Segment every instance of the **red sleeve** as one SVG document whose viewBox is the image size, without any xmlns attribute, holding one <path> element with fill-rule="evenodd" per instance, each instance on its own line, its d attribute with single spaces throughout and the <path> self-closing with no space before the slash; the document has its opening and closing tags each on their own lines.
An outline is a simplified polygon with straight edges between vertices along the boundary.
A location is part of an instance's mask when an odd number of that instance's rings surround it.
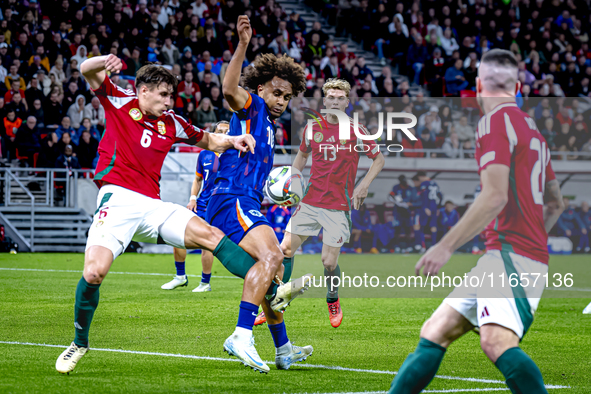
<svg viewBox="0 0 591 394">
<path fill-rule="evenodd" d="M 517 137 L 515 131 L 508 115 L 504 113 L 496 113 L 492 116 L 486 116 L 482 118 L 477 127 L 477 156 L 479 171 L 484 170 L 489 164 L 502 164 L 510 167 L 512 153 L 517 143 Z"/>
<path fill-rule="evenodd" d="M 186 143 L 190 145 L 194 145 L 198 143 L 203 137 L 204 131 L 192 125 L 186 120 L 182 117 L 176 114 L 175 114 L 173 110 L 170 110 L 166 112 L 169 116 L 171 116 L 175 126 L 176 134 L 176 142 L 182 142 Z"/>
<path fill-rule="evenodd" d="M 370 158 L 371 159 L 375 159 L 378 155 L 380 153 L 380 149 L 378 145 L 376 144 L 375 140 L 363 140 L 359 139 L 359 143 L 364 145 L 363 151 L 365 152 L 366 156 Z M 359 124 L 359 132 L 365 135 L 371 135 L 364 125 Z M 364 147 L 369 146 L 369 149 L 368 149 Z"/>
<path fill-rule="evenodd" d="M 130 101 L 136 98 L 136 94 L 132 90 L 124 89 L 115 84 L 107 75 L 103 81 L 103 82 L 99 88 L 93 91 L 100 101 L 100 103 L 106 108 L 104 109 L 111 108 L 119 109 Z"/>
<path fill-rule="evenodd" d="M 546 183 L 555 179 L 556 179 L 556 177 L 552 167 L 550 156 L 550 151 L 547 147 L 546 158 L 547 162 L 545 170 L 546 172 Z"/>
<path fill-rule="evenodd" d="M 301 142 L 299 150 L 306 153 L 310 153 L 312 151 L 311 142 L 307 137 L 308 131 L 308 126 L 306 126 L 303 133 L 302 138 L 302 142 Z M 313 132 L 312 130 L 309 132 Z"/>
</svg>

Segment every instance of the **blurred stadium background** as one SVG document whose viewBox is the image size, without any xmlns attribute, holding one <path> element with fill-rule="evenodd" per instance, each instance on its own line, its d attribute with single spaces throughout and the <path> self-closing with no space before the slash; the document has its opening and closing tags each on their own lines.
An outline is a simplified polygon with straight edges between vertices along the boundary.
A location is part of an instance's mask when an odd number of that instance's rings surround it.
<svg viewBox="0 0 591 394">
<path fill-rule="evenodd" d="M 85 235 L 96 207 L 97 190 L 92 181 L 98 144 L 105 127 L 104 110 L 76 68 L 88 57 L 112 53 L 124 59 L 124 71 L 111 77 L 123 88 L 134 89 L 134 72 L 145 62 L 159 63 L 171 69 L 181 81 L 173 108 L 199 127 L 208 128 L 214 122 L 232 117 L 219 86 L 238 40 L 233 29 L 238 15 L 245 14 L 251 18 L 254 33 L 244 66 L 258 54 L 268 52 L 293 56 L 306 69 L 309 90 L 300 98 L 295 98 L 278 122 L 276 137 L 276 165 L 290 164 L 299 145 L 305 118 L 299 107 L 321 109 L 321 87 L 326 78 L 343 77 L 353 86 L 350 110 L 365 114 L 363 121 L 372 132 L 378 125 L 373 113 L 390 104 L 397 111 L 413 112 L 420 120 L 414 132 L 420 138 L 415 144 L 397 134 L 395 141 L 379 141 L 403 145 L 403 153 L 388 153 L 385 168 L 371 187 L 366 212 L 356 216 L 355 227 L 365 229 L 360 250 L 376 252 L 404 251 L 413 230 L 396 220 L 396 208 L 388 193 L 404 174 L 412 187 L 411 178 L 419 169 L 438 182 L 443 194 L 441 203 L 452 201 L 460 214 L 473 199 L 478 182 L 473 156 L 474 130 L 480 114 L 473 89 L 479 57 L 492 47 L 512 50 L 519 59 L 522 88 L 517 103 L 533 116 L 552 150 L 555 170 L 572 207 L 551 235 L 571 237 L 555 247 L 562 253 L 577 252 L 583 229 L 591 227 L 591 216 L 585 203 L 591 196 L 591 130 L 591 103 L 589 85 L 591 70 L 589 3 L 584 1 L 362 1 L 354 0 L 296 1 L 292 0 L 104 1 L 6 1 L 0 9 L 0 118 L 1 151 L 0 184 L 0 222 L 4 228 L 2 250 L 39 251 L 83 252 Z M 176 145 L 164 164 L 161 185 L 163 199 L 186 205 L 199 149 Z M 389 235 L 374 249 L 374 235 L 388 227 Z M 362 155 L 358 176 L 361 180 L 370 163 Z M 351 243 L 344 251 L 360 251 Z M 163 250 L 144 246 L 143 251 Z"/>
</svg>

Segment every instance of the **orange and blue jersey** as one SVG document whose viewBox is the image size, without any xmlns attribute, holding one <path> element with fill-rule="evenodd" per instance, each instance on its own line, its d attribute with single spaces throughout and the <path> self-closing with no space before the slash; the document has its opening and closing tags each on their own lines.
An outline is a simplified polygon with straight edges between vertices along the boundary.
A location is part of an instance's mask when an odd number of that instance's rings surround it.
<svg viewBox="0 0 591 394">
<path fill-rule="evenodd" d="M 235 149 L 230 149 L 220 155 L 220 165 L 213 195 L 227 194 L 252 197 L 262 202 L 264 185 L 268 175 L 273 168 L 275 132 L 275 123 L 270 119 L 268 109 L 263 99 L 256 95 L 249 93 L 249 97 L 243 109 L 235 113 L 231 119 L 228 135 L 236 136 L 246 134 L 252 135 L 256 142 L 255 153 L 242 153 Z"/>
<path fill-rule="evenodd" d="M 211 225 L 220 229 L 237 245 L 251 229 L 261 225 L 270 225 L 268 220 L 260 211 L 264 186 L 268 176 L 273 167 L 275 126 L 272 120 L 264 100 L 257 95 L 250 94 L 244 108 L 234 114 L 230 122 L 230 127 L 228 135 L 238 135 L 249 134 L 253 136 L 256 142 L 255 153 L 242 153 L 235 149 L 229 149 L 218 157 L 220 162 L 214 188 L 208 206 L 206 219 Z"/>
</svg>

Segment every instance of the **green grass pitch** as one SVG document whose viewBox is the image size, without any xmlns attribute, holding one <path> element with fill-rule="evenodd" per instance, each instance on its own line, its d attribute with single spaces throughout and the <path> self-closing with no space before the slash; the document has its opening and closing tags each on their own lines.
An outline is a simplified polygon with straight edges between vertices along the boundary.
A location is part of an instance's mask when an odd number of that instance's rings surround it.
<svg viewBox="0 0 591 394">
<path fill-rule="evenodd" d="M 340 328 L 334 329 L 329 325 L 327 308 L 320 289 L 308 296 L 295 300 L 285 313 L 288 336 L 297 345 L 314 345 L 314 354 L 304 363 L 295 365 L 288 371 L 279 371 L 272 364 L 269 375 L 259 374 L 232 360 L 222 350 L 223 341 L 234 331 L 243 281 L 233 278 L 216 260 L 212 281 L 213 292 L 202 294 L 190 292 L 200 283 L 197 276 L 190 277 L 189 286 L 171 291 L 160 290 L 160 286 L 171 279 L 175 269 L 172 256 L 131 254 L 118 257 L 101 287 L 100 303 L 90 330 L 90 351 L 69 376 L 55 372 L 55 359 L 74 338 L 73 315 L 74 293 L 83 265 L 83 254 L 20 254 L 0 256 L 0 393 L 121 393 L 197 392 L 202 393 L 352 393 L 386 392 L 393 378 L 393 374 L 416 345 L 421 325 L 440 304 L 441 298 L 386 297 L 362 298 L 363 293 L 351 293 L 357 298 L 347 298 L 344 289 L 341 294 L 344 319 Z M 534 320 L 521 345 L 540 367 L 547 385 L 566 386 L 570 388 L 549 389 L 549 393 L 591 393 L 591 316 L 581 314 L 590 298 L 543 298 Z M 493 392 L 507 390 L 500 373 L 480 350 L 478 335 L 470 332 L 449 348 L 436 378 L 426 390 L 433 392 Z M 344 256 L 340 259 L 342 266 L 370 266 L 382 274 L 395 266 L 397 274 L 411 275 L 418 256 L 382 255 Z M 589 256 L 560 256 L 551 258 L 551 267 L 570 266 L 579 271 L 578 277 L 589 279 Z M 274 361 L 274 347 L 270 333 L 265 325 L 254 328 L 256 346 L 263 360 Z M 322 274 L 320 256 L 296 256 L 294 276 L 308 272 Z M 464 272 L 476 263 L 477 256 L 455 255 L 447 267 L 452 271 Z M 198 255 L 188 255 L 187 274 L 199 276 L 201 269 Z"/>
</svg>

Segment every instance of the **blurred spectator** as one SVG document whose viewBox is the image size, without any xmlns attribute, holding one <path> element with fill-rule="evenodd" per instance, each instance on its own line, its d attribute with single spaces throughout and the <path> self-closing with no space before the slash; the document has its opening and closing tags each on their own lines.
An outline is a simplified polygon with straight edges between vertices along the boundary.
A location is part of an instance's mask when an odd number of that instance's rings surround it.
<svg viewBox="0 0 591 394">
<path fill-rule="evenodd" d="M 163 59 L 163 63 L 171 66 L 178 62 L 180 58 L 180 54 L 179 50 L 172 42 L 171 37 L 165 37 L 164 45 L 161 49 Z"/>
<path fill-rule="evenodd" d="M 203 129 L 208 128 L 213 123 L 217 122 L 217 118 L 210 100 L 207 96 L 201 100 L 201 101 L 197 109 L 194 114 L 193 123 L 199 128 Z"/>
<path fill-rule="evenodd" d="M 91 103 L 87 104 L 84 108 L 84 117 L 89 118 L 92 125 L 96 127 L 100 131 L 104 130 L 105 123 L 105 112 L 104 108 L 100 103 L 99 99 L 96 96 L 92 98 Z"/>
<path fill-rule="evenodd" d="M 79 94 L 75 97 L 75 101 L 69 108 L 66 115 L 70 118 L 72 127 L 76 129 L 80 128 L 82 120 L 84 117 L 84 110 L 86 103 L 85 95 Z"/>
<path fill-rule="evenodd" d="M 46 136 L 41 142 L 40 153 L 37 164 L 37 167 L 44 168 L 53 168 L 58 156 L 61 154 L 58 149 L 58 139 L 57 135 L 53 132 L 49 132 Z"/>
<path fill-rule="evenodd" d="M 77 62 L 78 66 L 82 64 L 88 57 L 87 56 L 87 49 L 85 45 L 79 45 L 76 50 L 76 54 L 75 55 L 71 57 L 70 61 L 76 60 L 75 61 Z"/>
<path fill-rule="evenodd" d="M 58 100 L 58 96 L 57 93 L 50 93 L 49 97 L 44 104 L 45 121 L 46 127 L 51 128 L 57 128 L 61 122 L 62 116 L 62 107 Z"/>
<path fill-rule="evenodd" d="M 581 236 L 579 244 L 578 250 L 587 253 L 591 251 L 590 245 L 591 231 L 591 210 L 589 209 L 589 205 L 587 201 L 582 201 L 579 213 L 582 222 L 587 233 L 586 236 Z"/>
<path fill-rule="evenodd" d="M 44 128 L 45 126 L 45 122 L 44 111 L 42 106 L 42 102 L 39 98 L 33 101 L 33 102 L 28 113 L 28 116 L 32 116 L 36 118 L 37 122 L 37 127 L 40 128 Z"/>
<path fill-rule="evenodd" d="M 446 201 L 443 208 L 440 208 L 438 214 L 438 233 L 439 237 L 444 236 L 459 220 L 459 215 L 457 211 L 454 203 L 450 201 Z M 432 242 L 436 242 L 435 240 Z"/>
<path fill-rule="evenodd" d="M 81 126 L 77 130 L 77 134 L 81 136 L 84 131 L 88 131 L 91 135 L 91 136 L 99 141 L 101 140 L 102 136 L 101 132 L 94 126 L 91 123 L 90 119 L 88 118 L 83 118 Z"/>
<path fill-rule="evenodd" d="M 61 135 L 61 137 L 58 141 L 57 145 L 58 147 L 58 151 L 59 151 L 61 155 L 64 151 L 65 147 L 69 145 L 72 146 L 74 156 L 76 151 L 77 146 L 72 142 L 71 135 L 66 132 Z"/>
<path fill-rule="evenodd" d="M 25 98 L 25 92 L 23 89 L 24 85 L 21 85 L 21 84 L 20 80 L 14 80 L 11 84 L 10 88 L 4 96 L 4 98 L 5 104 L 9 104 L 12 100 L 15 93 L 20 93 L 20 98 Z"/>
<path fill-rule="evenodd" d="M 80 134 L 72 127 L 70 118 L 68 116 L 64 116 L 62 119 L 60 126 L 55 130 L 55 132 L 59 138 L 57 139 L 61 139 L 62 134 L 65 133 L 69 133 L 71 138 L 75 145 L 77 145 L 80 137 Z"/>
<path fill-rule="evenodd" d="M 5 134 L 2 145 L 3 151 L 3 157 L 6 157 L 10 160 L 14 160 L 16 157 L 16 148 L 15 141 L 16 135 L 23 122 L 18 116 L 17 118 L 14 108 L 9 107 L 6 112 L 6 116 L 3 120 L 3 123 Z"/>
<path fill-rule="evenodd" d="M 186 116 L 187 112 L 187 107 L 190 102 L 195 106 L 197 105 L 197 100 L 195 96 L 192 92 L 192 84 L 184 84 L 184 91 L 179 91 L 175 103 L 175 111 L 178 111 L 181 115 Z"/>
<path fill-rule="evenodd" d="M 429 57 L 426 47 L 423 44 L 423 37 L 417 33 L 414 37 L 414 42 L 410 46 L 408 50 L 407 65 L 413 70 L 414 74 L 413 79 L 413 83 L 417 85 L 421 85 L 421 73 Z"/>
<path fill-rule="evenodd" d="M 57 158 L 55 164 L 55 168 L 64 168 L 70 170 L 81 169 L 80 163 L 75 155 L 74 157 L 74 149 L 72 145 L 68 144 L 64 146 L 63 153 Z M 57 173 L 55 178 L 60 177 L 60 179 L 63 175 L 59 177 Z"/>
<path fill-rule="evenodd" d="M 361 237 L 363 233 L 372 234 L 372 229 L 371 216 L 365 204 L 362 204 L 359 210 L 352 210 L 351 215 L 352 227 L 351 234 L 353 238 L 354 247 L 356 253 L 362 253 Z"/>
<path fill-rule="evenodd" d="M 445 156 L 449 158 L 460 158 L 460 148 L 461 146 L 458 135 L 453 131 L 445 140 L 442 147 Z"/>
<path fill-rule="evenodd" d="M 460 96 L 460 91 L 465 89 L 468 85 L 466 79 L 462 70 L 461 71 L 463 63 L 461 59 L 457 59 L 452 67 L 448 68 L 445 74 L 445 79 L 446 89 L 448 93 L 454 96 Z"/>
<path fill-rule="evenodd" d="M 98 140 L 91 136 L 90 132 L 85 130 L 82 133 L 77 149 L 77 157 L 81 167 L 84 168 L 93 168 L 93 162 L 97 155 L 99 142 Z"/>
<path fill-rule="evenodd" d="M 467 115 L 462 115 L 459 120 L 459 122 L 454 123 L 453 129 L 457 135 L 460 142 L 464 143 L 467 141 L 472 142 L 475 138 L 475 131 L 473 127 L 468 124 L 468 119 Z"/>
<path fill-rule="evenodd" d="M 580 245 L 577 247 L 580 252 L 581 244 L 575 241 L 582 241 L 579 239 L 583 236 L 588 237 L 588 232 L 587 227 L 582 219 L 580 214 L 576 211 L 575 206 L 573 206 L 568 198 L 564 197 L 563 200 L 565 209 L 559 218 L 556 224 L 558 228 L 558 235 L 565 236 L 572 240 L 574 245 Z M 584 245 L 584 239 L 582 243 Z"/>
<path fill-rule="evenodd" d="M 7 104 L 7 106 L 14 108 L 16 112 L 17 116 L 24 119 L 25 118 L 28 111 L 28 109 L 26 103 L 21 97 L 21 93 L 18 92 L 14 94 L 12 98 L 12 102 Z"/>
<path fill-rule="evenodd" d="M 18 73 L 18 68 L 16 65 L 12 64 L 9 68 L 9 73 L 5 78 L 5 83 L 6 89 L 10 90 L 12 86 L 12 82 L 15 81 L 19 81 L 21 85 L 18 85 L 22 87 L 26 86 L 25 81 Z"/>
<path fill-rule="evenodd" d="M 38 131 L 36 125 L 36 118 L 32 116 L 29 116 L 24 124 L 19 128 L 14 141 L 15 146 L 18 153 L 18 157 L 21 158 L 21 163 L 24 167 L 25 162 L 28 167 L 34 167 L 34 159 L 35 153 L 40 153 L 40 146 L 38 136 Z"/>
<path fill-rule="evenodd" d="M 34 101 L 37 100 L 44 101 L 45 97 L 42 91 L 39 86 L 39 82 L 35 74 L 31 79 L 25 93 L 24 97 L 26 98 L 27 105 L 30 109 L 32 106 Z"/>
</svg>

